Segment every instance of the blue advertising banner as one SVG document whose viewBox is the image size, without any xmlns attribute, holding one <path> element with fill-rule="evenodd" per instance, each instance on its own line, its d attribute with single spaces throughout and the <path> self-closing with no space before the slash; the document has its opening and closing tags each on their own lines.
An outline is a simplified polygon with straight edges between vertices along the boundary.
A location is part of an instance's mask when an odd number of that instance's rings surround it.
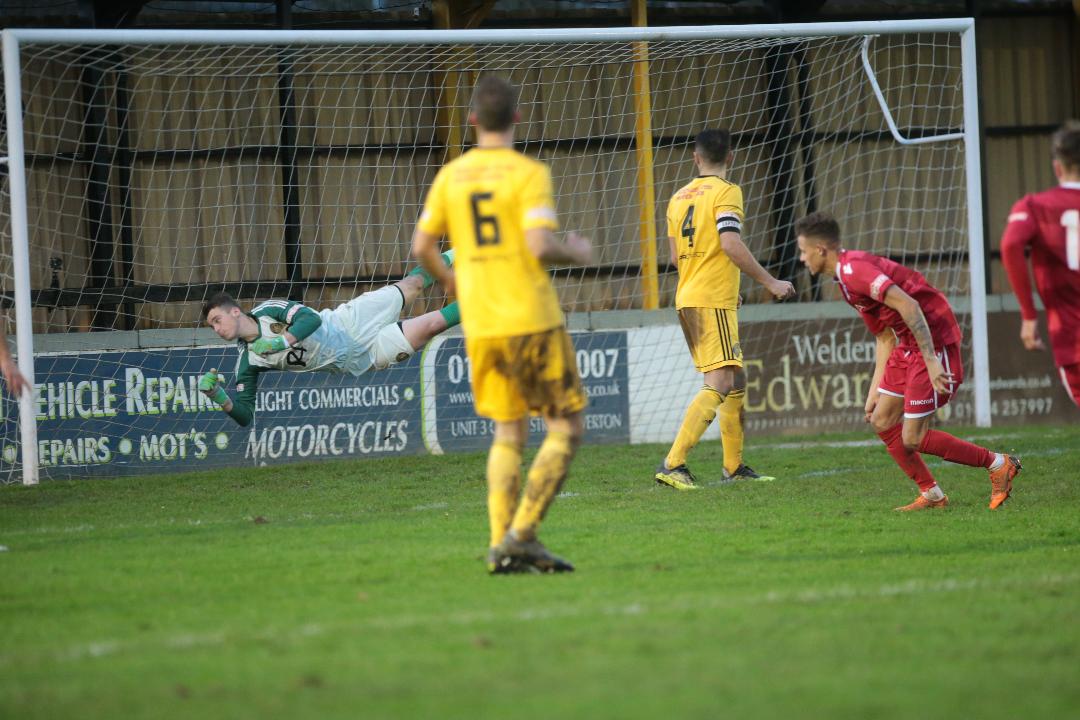
<svg viewBox="0 0 1080 720">
<path fill-rule="evenodd" d="M 585 442 L 592 444 L 629 442 L 629 400 L 627 376 L 627 332 L 612 332 L 573 333 L 571 337 L 575 348 L 578 368 L 589 402 L 585 415 Z M 475 415 L 470 380 L 469 361 L 465 351 L 463 338 L 446 338 L 436 350 L 434 365 L 434 438 L 439 448 L 447 452 L 486 449 L 489 445 L 493 427 L 492 421 Z M 530 418 L 530 444 L 539 444 L 546 429 L 542 418 Z"/>
<path fill-rule="evenodd" d="M 267 372 L 261 375 L 254 424 L 243 429 L 196 390 L 199 375 L 214 367 L 224 372 L 231 392 L 237 350 L 231 346 L 206 347 L 35 357 L 35 399 L 38 421 L 38 450 L 43 477 L 112 476 L 339 457 L 423 453 L 419 357 L 389 369 L 358 377 L 326 373 Z M 10 439 L 0 453 L 0 473 L 8 475 L 16 469 L 21 455 L 17 442 L 17 403 L 5 400 L 3 437 Z"/>
</svg>

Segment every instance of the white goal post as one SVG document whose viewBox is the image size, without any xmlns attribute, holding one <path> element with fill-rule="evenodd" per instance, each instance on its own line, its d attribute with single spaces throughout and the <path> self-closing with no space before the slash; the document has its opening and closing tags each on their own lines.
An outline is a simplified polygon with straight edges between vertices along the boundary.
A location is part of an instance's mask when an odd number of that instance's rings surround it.
<svg viewBox="0 0 1080 720">
<path fill-rule="evenodd" d="M 166 262 L 184 264 L 189 249 L 207 264 L 169 282 L 184 284 L 183 311 L 145 309 L 157 301 L 150 291 L 133 301 L 118 289 L 111 302 L 139 304 L 130 329 L 194 327 L 199 288 L 213 284 L 276 281 L 293 293 L 301 286 L 288 268 L 300 266 L 318 274 L 319 295 L 304 295 L 307 304 L 329 306 L 375 284 L 394 280 L 408 264 L 406 238 L 425 187 L 446 155 L 468 145 L 462 124 L 472 76 L 487 69 L 508 73 L 523 89 L 523 105 L 547 117 L 530 122 L 519 139 L 552 165 L 562 225 L 594 233 L 603 267 L 585 275 L 555 272 L 566 310 L 661 309 L 671 303 L 671 269 L 647 267 L 649 257 L 665 260 L 664 195 L 690 172 L 686 147 L 703 123 L 730 126 L 738 139 L 734 181 L 757 192 L 747 197 L 747 222 L 768 214 L 766 199 L 795 174 L 806 181 L 772 206 L 777 212 L 747 243 L 760 258 L 776 254 L 792 213 L 834 208 L 843 227 L 850 207 L 863 249 L 904 254 L 904 236 L 920 202 L 941 202 L 911 234 L 934 235 L 910 251 L 916 267 L 950 296 L 965 295 L 974 423 L 988 427 L 991 419 L 974 21 L 951 19 L 734 26 L 515 30 L 392 31 L 3 30 L 9 247 L 0 251 L 11 263 L 0 279 L 14 303 L 18 364 L 26 379 L 34 382 L 34 292 L 46 288 L 47 271 L 30 262 L 69 241 L 56 238 L 85 226 L 88 200 L 67 203 L 63 196 L 89 192 L 71 181 L 97 182 L 80 171 L 40 177 L 28 188 L 28 156 L 48 171 L 92 152 L 93 137 L 62 105 L 87 89 L 64 63 L 92 65 L 106 76 L 117 66 L 146 84 L 135 89 L 135 106 L 154 93 L 176 93 L 176 113 L 201 111 L 219 120 L 192 120 L 182 153 L 172 146 L 168 105 L 143 112 L 158 125 L 143 128 L 122 157 L 148 184 L 137 196 L 136 240 L 155 217 L 161 235 L 174 231 L 179 218 L 196 224 L 202 249 L 162 245 L 150 255 L 137 247 L 126 279 L 103 281 L 101 296 Z M 214 274 L 213 268 L 243 266 L 247 258 L 234 256 L 260 240 L 237 236 L 235 227 L 273 213 L 262 194 L 297 214 L 264 229 L 271 234 L 291 222 L 303 232 L 304 263 L 272 257 L 265 275 Z M 37 427 L 42 407 L 28 394 L 18 400 L 22 482 L 34 485 L 39 475 Z M 221 182 L 191 204 L 183 152 L 203 163 L 261 152 L 268 165 L 203 169 Z M 308 144 L 309 163 L 282 186 L 263 177 L 282 164 L 284 131 L 311 135 L 292 144 Z M 359 146 L 388 160 L 365 175 L 347 162 L 318 164 L 338 150 Z M 645 188 L 634 164 L 641 141 L 641 120 L 651 114 L 647 141 L 658 150 Z M 789 86 L 823 118 L 818 128 L 774 110 L 798 103 L 784 95 Z M 126 121 L 107 109 L 98 120 L 101 138 L 127 133 L 139 122 L 136 109 Z M 267 102 L 290 92 L 302 117 L 285 122 Z M 284 89 L 270 76 L 284 56 L 303 81 Z M 783 132 L 816 140 L 823 170 L 814 185 L 810 145 L 789 143 Z M 381 216 L 380 181 L 402 205 L 397 216 Z M 635 97 L 634 66 L 653 75 L 649 97 Z M 55 299 L 93 285 L 83 277 L 48 296 Z M 658 227 L 644 228 L 642 206 L 655 202 Z M 108 195 L 97 204 L 121 215 L 133 213 Z M 304 180 L 321 182 L 322 204 L 309 199 Z M 222 147 L 236 137 L 256 138 L 247 150 Z M 822 299 L 817 283 L 801 287 L 802 299 Z M 360 109 L 327 102 L 350 94 Z M 871 179 L 883 167 L 897 174 L 880 183 Z M 107 173 L 101 183 L 116 191 L 117 178 Z M 404 176 L 392 164 L 411 164 Z M 95 91 L 121 92 L 107 83 Z M 865 186 L 867 198 L 851 200 Z"/>
</svg>

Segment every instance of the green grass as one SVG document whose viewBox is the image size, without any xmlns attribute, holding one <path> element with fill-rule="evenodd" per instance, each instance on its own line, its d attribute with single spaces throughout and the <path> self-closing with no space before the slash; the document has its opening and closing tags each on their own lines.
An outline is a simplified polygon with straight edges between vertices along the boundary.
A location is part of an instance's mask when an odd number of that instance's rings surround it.
<svg viewBox="0 0 1080 720">
<path fill-rule="evenodd" d="M 712 484 L 697 493 L 675 493 L 650 482 L 660 446 L 585 447 L 541 533 L 550 547 L 577 563 L 578 573 L 559 576 L 486 576 L 481 561 L 487 538 L 482 455 L 425 457 L 0 488 L 0 612 L 0 717 L 23 718 L 785 718 L 947 718 L 1077 717 L 1080 704 L 1080 428 L 1039 428 L 960 433 L 1021 454 L 1025 467 L 1011 499 L 1001 511 L 989 512 L 986 472 L 937 463 L 931 465 L 954 504 L 944 511 L 897 515 L 891 509 L 916 495 L 880 446 L 783 446 L 759 440 L 747 450 L 750 464 L 781 477 L 776 483 Z M 719 443 L 699 446 L 690 464 L 702 479 L 720 475 Z"/>
</svg>

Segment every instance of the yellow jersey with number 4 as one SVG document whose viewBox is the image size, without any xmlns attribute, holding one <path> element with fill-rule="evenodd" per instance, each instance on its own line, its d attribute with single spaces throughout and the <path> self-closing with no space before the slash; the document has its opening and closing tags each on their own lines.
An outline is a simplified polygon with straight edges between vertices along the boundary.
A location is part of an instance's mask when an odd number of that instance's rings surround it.
<svg viewBox="0 0 1080 720">
<path fill-rule="evenodd" d="M 740 277 L 740 271 L 722 249 L 720 241 L 720 232 L 741 232 L 744 214 L 742 192 L 739 186 L 713 175 L 698 177 L 677 191 L 669 202 L 667 214 L 668 235 L 675 239 L 679 279 L 676 294 L 676 308 L 695 307 L 733 310 L 737 308 Z"/>
<path fill-rule="evenodd" d="M 456 255 L 454 268 L 464 334 L 470 338 L 508 337 L 536 333 L 562 325 L 564 320 L 547 271 L 526 245 L 525 232 L 541 228 L 559 229 L 552 194 L 551 177 L 547 166 L 510 148 L 475 148 L 446 164 L 437 175 L 429 191 L 418 226 L 425 233 L 448 236 Z"/>
</svg>

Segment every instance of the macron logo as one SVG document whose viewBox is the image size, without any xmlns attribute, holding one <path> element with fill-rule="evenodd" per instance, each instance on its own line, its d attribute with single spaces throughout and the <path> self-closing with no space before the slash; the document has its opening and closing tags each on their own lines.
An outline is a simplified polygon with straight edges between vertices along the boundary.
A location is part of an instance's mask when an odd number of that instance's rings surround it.
<svg viewBox="0 0 1080 720">
<path fill-rule="evenodd" d="M 1028 213 L 1024 212 L 1017 212 L 1011 213 L 1008 217 L 1007 222 L 1026 221 L 1028 218 Z"/>
<path fill-rule="evenodd" d="M 932 403 L 935 401 L 932 399 L 927 399 L 923 400 L 910 400 L 909 403 L 913 405 L 927 405 Z"/>
<path fill-rule="evenodd" d="M 847 264 L 843 264 L 842 269 L 844 274 L 848 274 L 849 275 L 853 274 L 853 270 L 850 264 L 849 263 Z"/>
</svg>

